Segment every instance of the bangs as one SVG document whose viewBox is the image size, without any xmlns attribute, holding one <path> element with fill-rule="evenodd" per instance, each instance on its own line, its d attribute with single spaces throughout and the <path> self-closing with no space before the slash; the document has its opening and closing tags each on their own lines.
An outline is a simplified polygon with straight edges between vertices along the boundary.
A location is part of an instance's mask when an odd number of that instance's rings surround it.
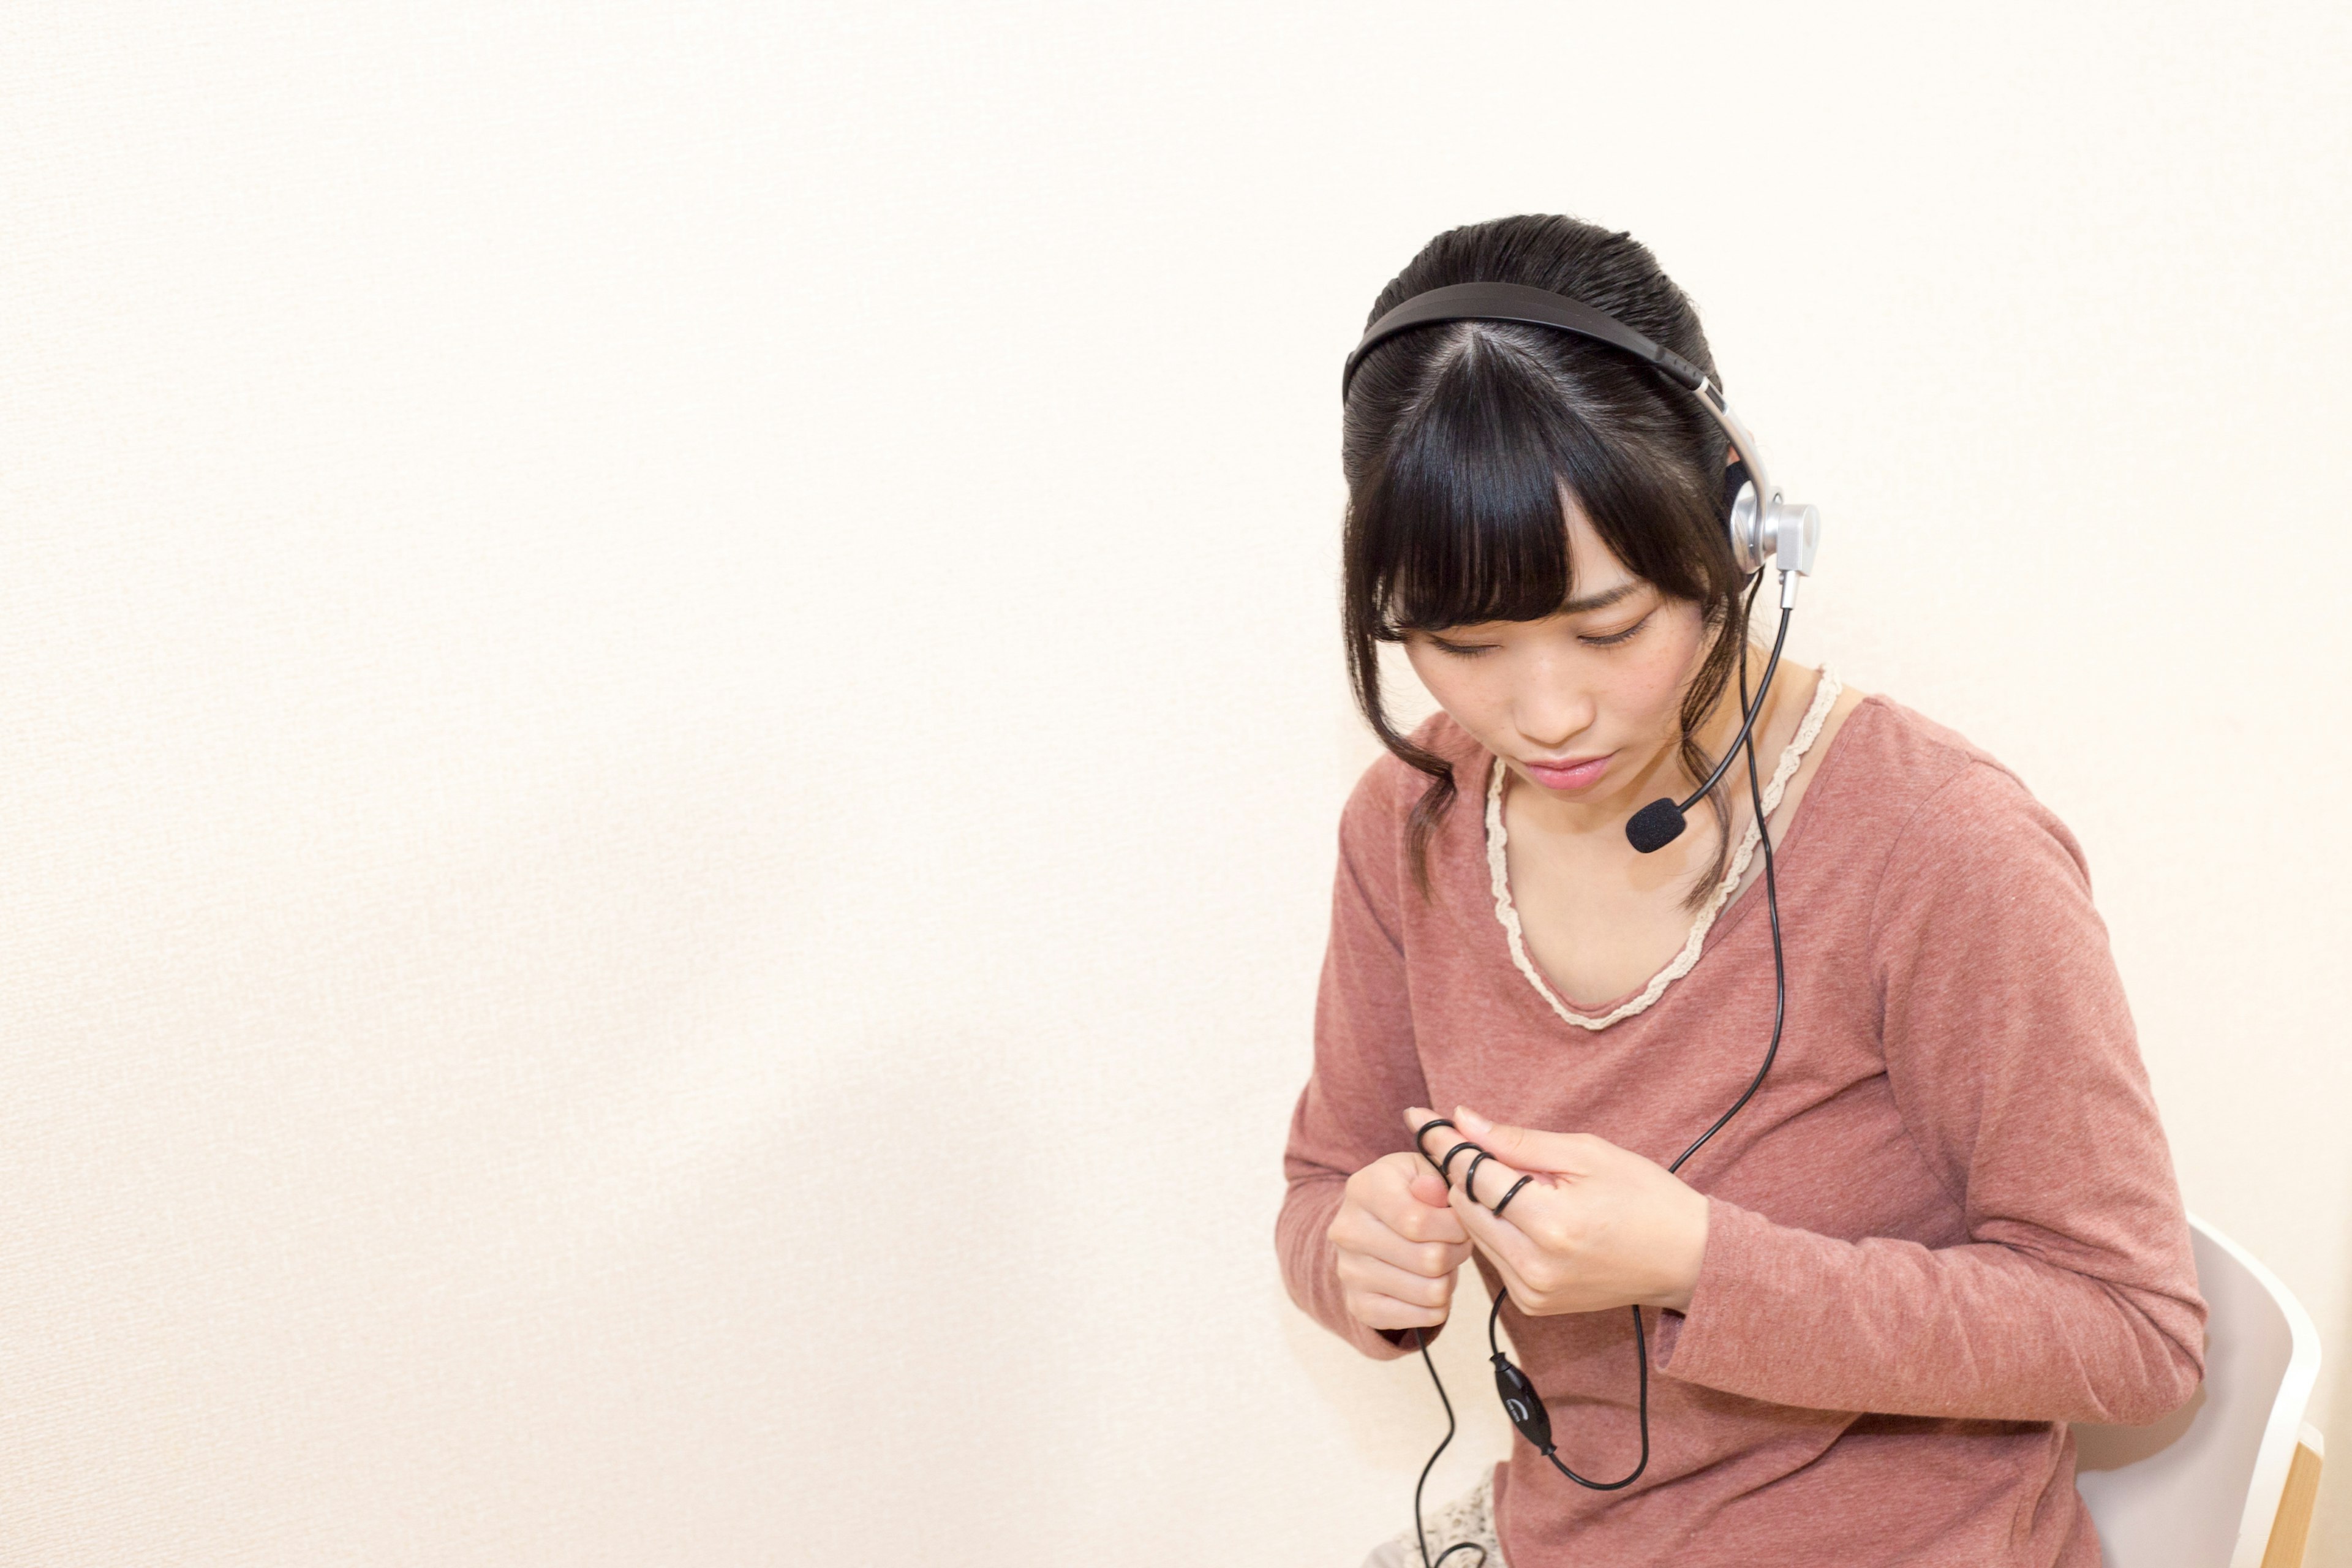
<svg viewBox="0 0 2352 1568">
<path fill-rule="evenodd" d="M 1489 337 L 1471 337 L 1441 367 L 1414 407 L 1399 421 L 1381 463 L 1350 505 L 1350 588 L 1378 639 L 1483 622 L 1535 620 L 1556 613 L 1575 596 L 1562 496 L 1573 497 L 1604 543 L 1631 572 L 1675 597 L 1706 600 L 1719 573 L 1709 557 L 1710 532 L 1720 533 L 1712 500 L 1677 479 L 1683 468 L 1634 431 L 1633 444 L 1603 442 L 1535 366 Z"/>
</svg>

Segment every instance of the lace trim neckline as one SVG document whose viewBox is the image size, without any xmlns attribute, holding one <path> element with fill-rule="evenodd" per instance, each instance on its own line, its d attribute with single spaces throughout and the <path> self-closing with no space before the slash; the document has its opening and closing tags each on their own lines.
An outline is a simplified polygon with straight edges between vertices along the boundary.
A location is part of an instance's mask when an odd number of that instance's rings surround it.
<svg viewBox="0 0 2352 1568">
<path fill-rule="evenodd" d="M 1513 963 L 1561 1019 L 1580 1028 L 1595 1031 L 1651 1007 L 1672 982 L 1694 968 L 1709 930 L 1748 867 L 1760 840 L 1760 823 L 1751 821 L 1736 853 L 1705 908 L 1697 914 L 1682 950 L 1671 963 L 1653 975 L 1643 990 L 1604 1015 L 1589 1014 L 1571 1007 L 1556 994 L 1528 955 L 1520 921 L 1509 891 L 1507 856 L 1507 841 L 1502 809 L 1507 767 L 1498 754 L 1493 758 L 1486 795 L 1486 839 L 1496 915 L 1505 932 Z M 1816 692 L 1789 746 L 1784 749 L 1763 792 L 1763 816 L 1769 819 L 1843 687 L 1826 661 L 1820 668 Z"/>
</svg>

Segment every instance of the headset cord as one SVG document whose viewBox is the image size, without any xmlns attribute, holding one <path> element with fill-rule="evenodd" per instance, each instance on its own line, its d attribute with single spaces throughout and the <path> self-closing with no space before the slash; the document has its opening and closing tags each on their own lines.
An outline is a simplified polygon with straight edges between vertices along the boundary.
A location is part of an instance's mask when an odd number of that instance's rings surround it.
<svg viewBox="0 0 2352 1568">
<path fill-rule="evenodd" d="M 1746 766 L 1765 866 L 1765 881 L 1776 986 L 1774 1018 L 1769 1044 L 1759 1069 L 1738 1100 L 1665 1169 L 1675 1173 L 1750 1100 L 1763 1082 L 1777 1054 L 1785 1019 L 1786 979 L 1772 843 L 1764 808 L 1751 731 L 1756 714 L 1748 712 L 1748 642 L 1743 637 L 1739 660 L 1740 705 L 1745 721 L 1739 743 L 1747 750 Z M 1650 1455 L 1646 1341 L 1639 1305 L 1632 1307 L 1639 1380 L 1640 1458 L 1626 1478 L 1601 1483 L 1579 1475 L 1559 1460 L 1549 1440 L 1535 1446 L 1557 1470 L 1578 1484 L 1594 1490 L 1615 1490 L 1630 1485 L 1645 1471 Z M 1421 1506 L 1423 1487 L 1438 1458 L 1455 1436 L 1454 1415 L 1421 1330 L 1414 1329 L 1415 1340 L 1447 1415 L 1448 1432 L 1424 1467 L 1415 1489 L 1414 1518 L 1424 1568 L 1437 1568 L 1449 1555 L 1466 1548 L 1477 1550 L 1483 1566 L 1486 1549 L 1471 1542 L 1459 1542 L 1430 1559 Z M 1496 1325 L 1508 1291 L 1497 1289 L 1490 1312 L 1487 1333 L 1498 1380 L 1506 1376 L 1524 1389 L 1534 1425 L 1548 1435 L 1549 1422 L 1531 1384 L 1500 1351 Z M 1765 690 L 1779 659 L 1792 610 L 1784 605 L 1765 676 Z M 1752 580 L 1743 615 L 1744 622 L 1765 577 L 1760 569 Z"/>
<path fill-rule="evenodd" d="M 1483 1568 L 1487 1554 L 1484 1546 L 1470 1541 L 1460 1542 L 1440 1552 L 1434 1560 L 1430 1557 L 1422 1506 L 1423 1492 L 1431 1471 L 1455 1435 L 1456 1426 L 1453 1410 L 1430 1355 L 1423 1330 L 1417 1327 L 1412 1330 L 1415 1343 L 1429 1371 L 1447 1416 L 1448 1431 L 1425 1465 L 1416 1484 L 1413 1510 L 1417 1539 L 1424 1568 L 1435 1568 L 1455 1552 L 1466 1550 L 1478 1552 L 1477 1563 L 1469 1568 Z"/>
</svg>

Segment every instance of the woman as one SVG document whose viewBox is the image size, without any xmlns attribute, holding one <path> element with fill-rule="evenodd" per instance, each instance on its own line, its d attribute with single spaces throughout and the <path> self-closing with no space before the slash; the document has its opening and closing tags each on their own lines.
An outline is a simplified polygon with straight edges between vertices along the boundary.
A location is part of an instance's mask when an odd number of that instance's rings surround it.
<svg viewBox="0 0 2352 1568">
<path fill-rule="evenodd" d="M 2183 1404 L 2202 1378 L 2202 1321 L 2184 1210 L 2078 842 L 2011 772 L 1959 735 L 1893 700 L 1783 661 L 1755 721 L 1753 755 L 1769 784 L 1737 767 L 1664 849 L 1637 854 L 1625 824 L 1646 802 L 1698 789 L 1739 730 L 1746 673 L 1760 668 L 1724 505 L 1727 441 L 1692 394 L 1622 351 L 1547 326 L 1473 320 L 1416 327 L 1370 349 L 1345 395 L 1346 625 L 1358 702 L 1387 748 L 1347 801 L 1310 1075 L 1291 1122 L 1277 1247 L 1294 1300 L 1370 1357 L 1403 1357 L 1447 1321 L 1459 1266 L 1475 1263 L 1549 1422 L 1560 1468 L 1523 1441 L 1425 1545 L 1481 1541 L 1492 1568 L 1553 1564 L 2096 1564 L 2100 1547 L 2074 1488 L 2071 1422 L 2147 1423 Z M 1448 284 L 1508 281 L 1586 301 L 1719 380 L 1691 303 L 1630 237 L 1563 217 L 1528 216 L 1440 235 L 1382 292 L 1370 315 Z M 1406 737 L 1385 717 L 1377 644 L 1397 641 L 1440 709 Z M 1665 1166 L 1742 1096 L 1773 1038 L 1775 958 L 1767 890 L 1776 892 L 1786 974 L 1786 1022 L 1761 1088 L 1684 1164 Z M 1757 856 L 1759 797 L 1772 842 Z"/>
</svg>

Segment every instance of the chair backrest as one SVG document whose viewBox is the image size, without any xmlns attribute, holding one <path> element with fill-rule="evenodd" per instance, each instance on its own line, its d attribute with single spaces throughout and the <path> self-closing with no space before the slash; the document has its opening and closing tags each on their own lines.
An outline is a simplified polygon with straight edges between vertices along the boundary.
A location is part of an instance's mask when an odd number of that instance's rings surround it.
<svg viewBox="0 0 2352 1568">
<path fill-rule="evenodd" d="M 2189 1216 L 2200 1289 L 2209 1307 L 2204 1384 L 2182 1408 L 2158 1424 L 2137 1427 L 2076 1424 L 2078 1488 L 2098 1529 L 2105 1564 L 2120 1568 L 2261 1568 L 2320 1363 L 2318 1335 L 2307 1313 L 2274 1274 L 2194 1215 Z"/>
</svg>

